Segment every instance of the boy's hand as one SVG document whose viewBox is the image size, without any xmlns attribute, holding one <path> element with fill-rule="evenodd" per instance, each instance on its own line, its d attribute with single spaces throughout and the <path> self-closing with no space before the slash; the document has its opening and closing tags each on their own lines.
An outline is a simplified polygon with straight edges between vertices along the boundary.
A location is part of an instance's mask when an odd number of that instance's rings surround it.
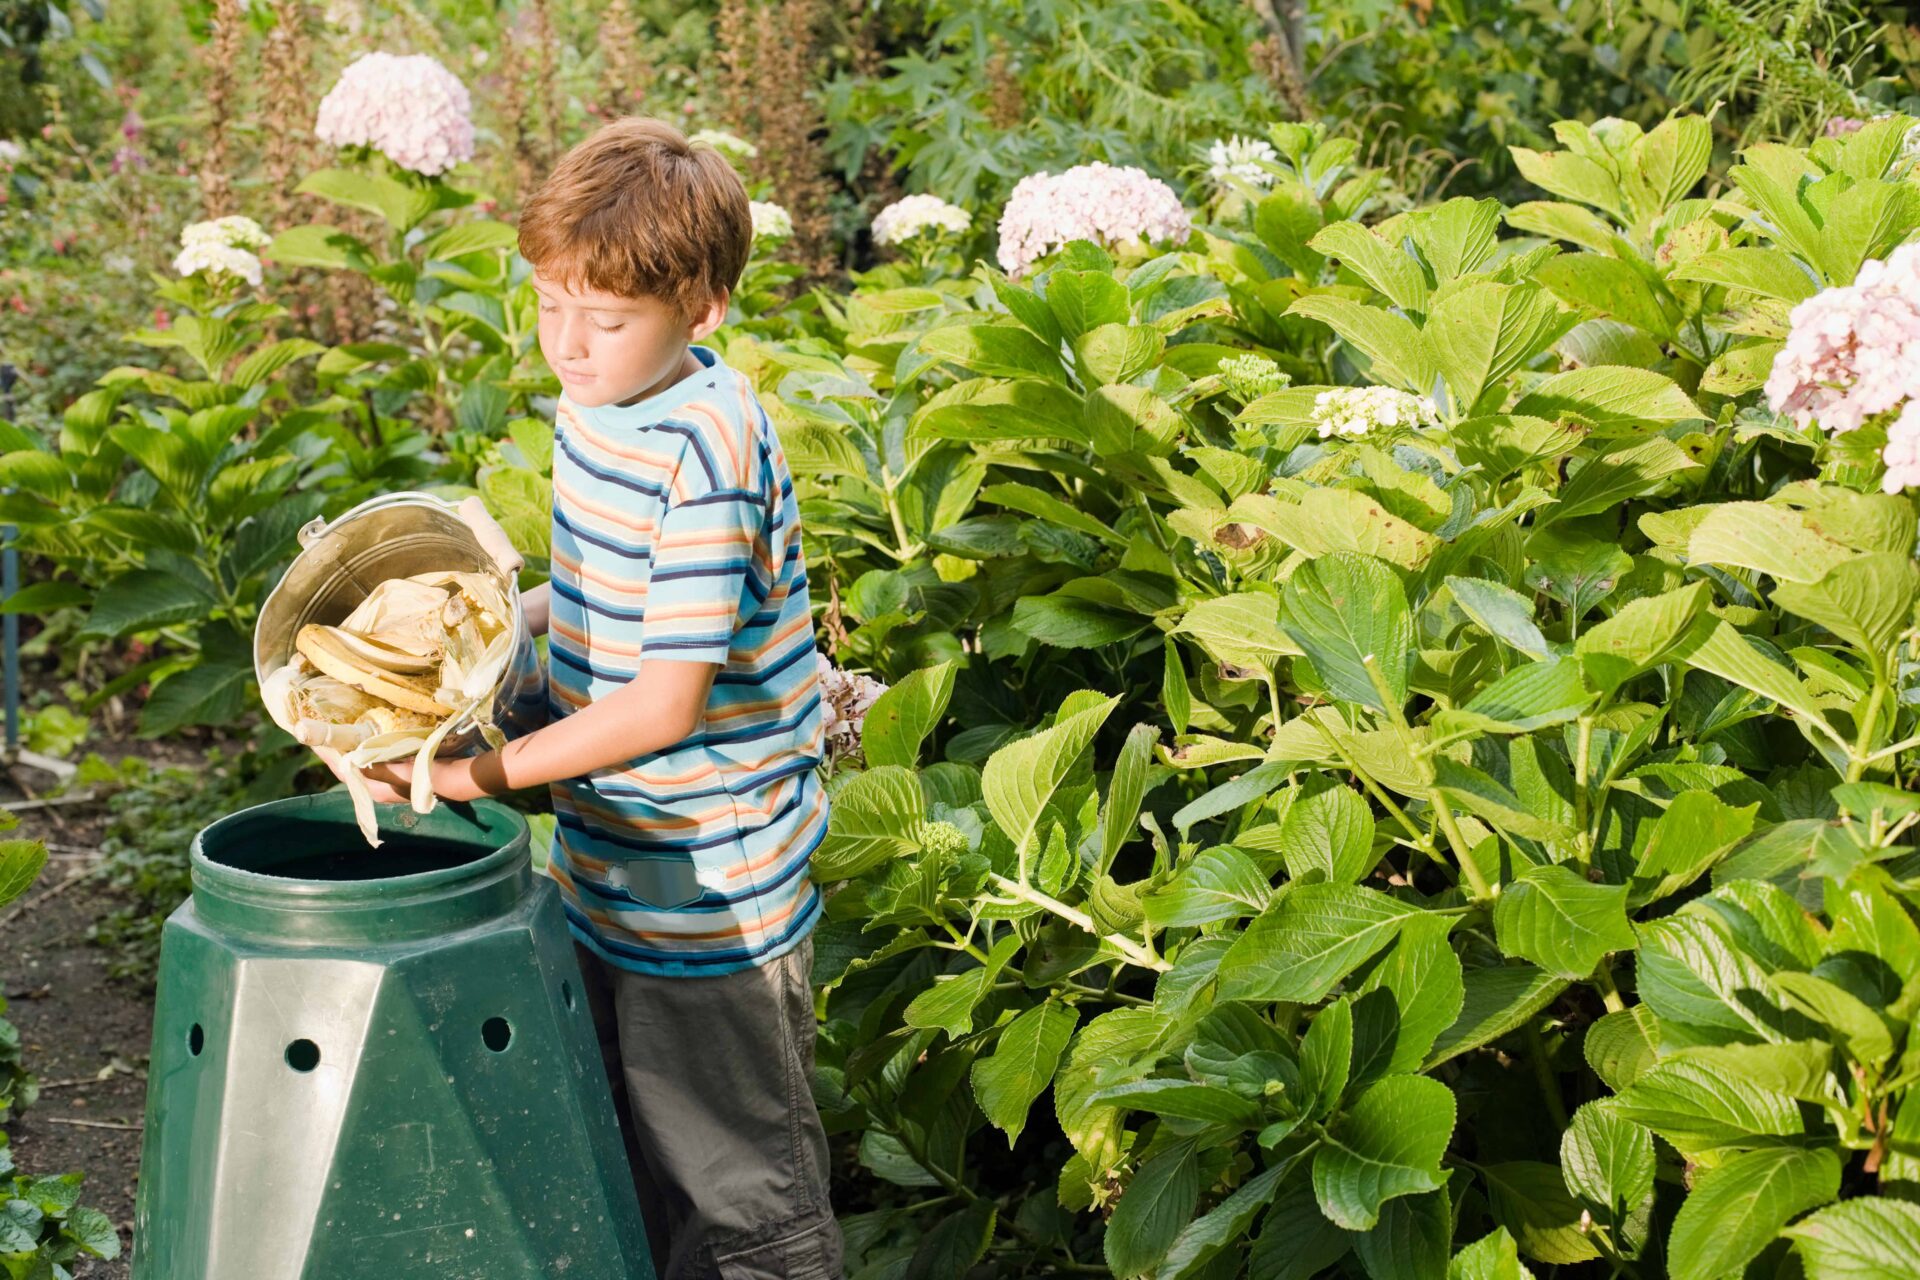
<svg viewBox="0 0 1920 1280">
<path fill-rule="evenodd" d="M 488 794 L 474 779 L 471 758 L 431 761 L 431 791 L 441 799 L 453 802 L 468 802 Z M 415 764 L 411 759 L 370 766 L 363 773 L 376 803 L 410 803 Z"/>
<path fill-rule="evenodd" d="M 457 514 L 475 534 L 480 543 L 508 578 L 513 579 L 524 565 L 524 558 L 514 547 L 503 529 L 486 509 L 484 503 L 476 496 L 469 496 L 458 505 Z"/>
</svg>

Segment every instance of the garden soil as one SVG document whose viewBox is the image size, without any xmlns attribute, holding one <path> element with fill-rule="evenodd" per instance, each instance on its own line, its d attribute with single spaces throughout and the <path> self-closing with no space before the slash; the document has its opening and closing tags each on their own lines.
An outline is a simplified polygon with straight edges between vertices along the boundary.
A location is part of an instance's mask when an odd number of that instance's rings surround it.
<svg viewBox="0 0 1920 1280">
<path fill-rule="evenodd" d="M 26 1066 L 42 1082 L 39 1102 L 6 1124 L 14 1157 L 21 1170 L 37 1174 L 86 1173 L 82 1202 L 100 1209 L 119 1227 L 124 1251 L 113 1261 L 82 1259 L 77 1265 L 76 1280 L 126 1280 L 140 1147 L 146 1066 L 152 1027 L 152 994 L 139 981 L 111 978 L 106 969 L 112 953 L 88 940 L 92 923 L 125 904 L 91 878 L 61 888 L 64 881 L 93 868 L 105 814 L 98 805 L 61 808 L 62 826 L 43 809 L 19 812 L 20 826 L 6 836 L 48 841 L 52 855 L 38 882 L 24 898 L 0 910 L 0 919 L 25 908 L 0 928 L 0 989 L 9 1004 L 4 1016 L 19 1029 Z M 24 798 L 15 784 L 0 772 L 0 798 L 13 803 Z M 140 743 L 132 749 L 144 755 L 174 754 Z M 45 775 L 23 770 L 30 786 L 44 781 Z M 101 753 L 111 760 L 124 753 L 106 747 Z"/>
</svg>

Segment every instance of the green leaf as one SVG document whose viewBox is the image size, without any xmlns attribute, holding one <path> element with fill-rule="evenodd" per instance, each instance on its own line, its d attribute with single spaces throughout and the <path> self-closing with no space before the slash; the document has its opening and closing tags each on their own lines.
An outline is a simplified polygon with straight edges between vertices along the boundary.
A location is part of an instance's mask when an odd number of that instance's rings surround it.
<svg viewBox="0 0 1920 1280">
<path fill-rule="evenodd" d="M 1629 601 L 1613 615 L 1580 634 L 1575 651 L 1588 678 L 1600 689 L 1610 691 L 1666 660 L 1691 631 L 1712 597 L 1711 585 L 1703 580 L 1670 592 Z"/>
<path fill-rule="evenodd" d="M 1279 595 L 1248 591 L 1202 600 L 1188 609 L 1175 629 L 1176 634 L 1192 636 L 1212 657 L 1242 665 L 1271 665 L 1276 658 L 1298 654 L 1300 647 L 1279 628 Z"/>
<path fill-rule="evenodd" d="M 1568 1192 L 1559 1167 L 1542 1162 L 1517 1161 L 1483 1166 L 1481 1170 L 1494 1219 L 1513 1234 L 1523 1255 L 1550 1265 L 1576 1264 L 1599 1256 L 1599 1251 L 1588 1234 L 1580 1230 L 1581 1207 Z"/>
<path fill-rule="evenodd" d="M 418 247 L 425 258 L 448 260 L 469 254 L 516 248 L 519 233 L 513 226 L 494 220 L 479 219 L 454 225 L 425 238 Z"/>
<path fill-rule="evenodd" d="M 1552 1001 L 1568 985 L 1567 981 L 1528 964 L 1470 969 L 1465 973 L 1463 1006 L 1458 1016 L 1438 1038 L 1424 1065 L 1428 1070 L 1458 1055 L 1492 1042 L 1516 1029 Z"/>
<path fill-rule="evenodd" d="M 1249 1280 L 1310 1280 L 1347 1254 L 1352 1236 L 1327 1220 L 1307 1179 L 1289 1181 L 1262 1222 L 1261 1234 L 1255 1241 L 1249 1257 Z"/>
<path fill-rule="evenodd" d="M 1768 981 L 1795 1009 L 1831 1029 L 1847 1046 L 1855 1057 L 1868 1064 L 1881 1064 L 1891 1056 L 1896 1046 L 1882 1016 L 1858 998 L 1840 986 L 1814 974 L 1788 971 L 1770 975 Z"/>
<path fill-rule="evenodd" d="M 0 841 L 0 907 L 26 893 L 47 863 L 47 850 L 41 841 L 14 839 Z"/>
<path fill-rule="evenodd" d="M 933 329 L 922 335 L 918 342 L 919 350 L 926 355 L 990 377 L 1035 378 L 1065 384 L 1065 373 L 1057 355 L 1026 329 L 1008 325 L 975 324 L 951 326 Z"/>
<path fill-rule="evenodd" d="M 1219 1085 L 1172 1079 L 1154 1078 L 1110 1086 L 1091 1095 L 1094 1101 L 1118 1105 L 1132 1110 L 1240 1129 L 1255 1127 L 1261 1115 L 1259 1104 Z"/>
<path fill-rule="evenodd" d="M 1774 1147 L 1741 1153 L 1724 1164 L 1697 1174 L 1693 1189 L 1677 1215 L 1669 1243 L 1669 1268 L 1673 1280 L 1708 1280 L 1742 1271 L 1796 1215 L 1832 1200 L 1839 1192 L 1841 1165 L 1833 1151 Z"/>
<path fill-rule="evenodd" d="M 1920 595 L 1920 569 L 1909 552 L 1884 552 L 1854 556 L 1833 567 L 1816 583 L 1778 582 L 1772 595 L 1773 601 L 1786 610 L 1827 628 L 1840 638 L 1866 651 L 1883 651 L 1912 624 L 1916 597 Z"/>
<path fill-rule="evenodd" d="M 1654 1014 L 1646 1005 L 1636 1005 L 1630 1008 L 1606 1014 L 1589 1028 L 1583 1043 L 1583 1055 L 1603 1082 L 1616 1092 L 1625 1088 L 1656 1060 L 1657 1054 Z"/>
<path fill-rule="evenodd" d="M 1128 382 L 1155 366 L 1165 348 L 1165 336 L 1152 325 L 1103 324 L 1085 333 L 1073 345 L 1090 383 L 1095 386 Z"/>
<path fill-rule="evenodd" d="M 302 225 L 289 228 L 275 236 L 261 256 L 275 263 L 290 266 L 313 266 L 331 270 L 360 269 L 372 265 L 364 243 L 335 227 L 327 225 Z"/>
<path fill-rule="evenodd" d="M 1534 621 L 1534 607 L 1532 601 L 1506 586 L 1483 579 L 1449 576 L 1446 583 L 1460 609 L 1486 632 L 1532 658 L 1543 659 L 1551 656 L 1551 648 Z"/>
<path fill-rule="evenodd" d="M 950 662 L 915 671 L 890 687 L 873 703 L 862 724 L 861 748 L 869 766 L 915 767 L 921 744 L 935 728 L 945 710 L 954 685 L 955 664 Z"/>
<path fill-rule="evenodd" d="M 1747 247 L 1716 250 L 1676 263 L 1668 275 L 1670 279 L 1720 285 L 1792 304 L 1811 298 L 1820 288 L 1820 282 L 1790 254 L 1778 249 Z"/>
<path fill-rule="evenodd" d="M 1325 1007 L 1313 1019 L 1301 1043 L 1300 1058 L 1301 1089 L 1298 1103 L 1303 1118 L 1317 1120 L 1331 1114 L 1338 1105 L 1351 1076 L 1354 1047 L 1354 1022 L 1351 1001 L 1343 998 Z"/>
<path fill-rule="evenodd" d="M 1618 366 L 1594 366 L 1552 375 L 1538 385 L 1513 408 L 1514 413 L 1551 419 L 1571 417 L 1585 421 L 1605 432 L 1623 432 L 1708 417 L 1670 377 L 1652 371 Z"/>
<path fill-rule="evenodd" d="M 1049 729 L 1003 747 L 989 758 L 982 776 L 983 797 L 995 821 L 1024 859 L 1030 851 L 1042 811 L 1119 700 L 1113 696 L 1070 716 Z"/>
<path fill-rule="evenodd" d="M 95 592 L 76 582 L 56 581 L 29 583 L 0 602 L 0 614 L 44 615 L 59 609 L 89 603 L 95 599 Z"/>
<path fill-rule="evenodd" d="M 915 436 L 976 442 L 1061 438 L 1083 445 L 1088 442 L 1088 432 L 1082 421 L 1084 412 L 1080 398 L 1061 385 L 1029 379 L 1006 381 L 982 378 L 966 381 L 934 398 L 911 422 Z M 852 474 L 864 474 L 864 462 Z"/>
<path fill-rule="evenodd" d="M 217 654 L 213 645 L 206 645 L 196 665 L 169 675 L 155 683 L 139 716 L 140 737 L 150 738 L 172 733 L 188 726 L 227 723 L 243 712 L 254 673 L 250 660 L 238 653 Z M 217 628 L 206 628 L 207 632 L 229 630 L 223 623 Z"/>
<path fill-rule="evenodd" d="M 1767 656 L 1729 623 L 1723 622 L 1694 631 L 1672 656 L 1692 666 L 1719 676 L 1770 699 L 1822 729 L 1840 745 L 1812 692 L 1787 668 Z"/>
<path fill-rule="evenodd" d="M 924 1030 L 941 1029 L 955 1040 L 971 1032 L 973 1011 L 999 973 L 1025 941 L 1011 932 L 995 944 L 986 963 L 938 981 L 918 994 L 906 1007 L 902 1016 L 907 1025 Z"/>
<path fill-rule="evenodd" d="M 1563 659 L 1519 665 L 1481 690 L 1462 708 L 1438 712 L 1432 721 L 1436 733 L 1445 739 L 1463 733 L 1519 734 L 1576 719 L 1593 703 L 1596 695 L 1587 687 L 1581 662 Z"/>
<path fill-rule="evenodd" d="M 1062 334 L 1069 342 L 1102 325 L 1124 323 L 1128 318 L 1130 309 L 1127 289 L 1109 273 L 1058 268 L 1046 274 L 1044 285 L 1046 301 L 1058 323 Z"/>
<path fill-rule="evenodd" d="M 1203 851 L 1166 883 L 1143 896 L 1141 900 L 1148 921 L 1156 927 L 1185 927 L 1258 914 L 1266 908 L 1272 892 L 1267 879 L 1250 857 L 1232 846 L 1218 846 Z"/>
<path fill-rule="evenodd" d="M 1700 464 L 1664 436 L 1652 436 L 1630 447 L 1591 460 L 1575 473 L 1559 494 L 1559 502 L 1540 513 L 1542 524 L 1611 510 L 1628 499 L 1652 494 L 1669 476 L 1697 468 Z"/>
<path fill-rule="evenodd" d="M 849 879 L 913 851 L 927 805 L 918 780 L 910 769 L 897 766 L 881 766 L 864 771 L 836 792 L 830 809 L 828 834 L 813 855 L 812 874 L 820 884 Z"/>
<path fill-rule="evenodd" d="M 1149 625 L 1149 619 L 1139 614 L 1116 608 L 1063 588 L 1052 595 L 1023 597 L 1016 601 L 1012 621 L 1016 628 L 1044 644 L 1062 648 L 1097 648 L 1126 641 L 1137 635 Z"/>
<path fill-rule="evenodd" d="M 1656 1167 L 1652 1138 L 1646 1130 L 1618 1117 L 1598 1103 L 1589 1103 L 1577 1109 L 1560 1142 L 1561 1170 L 1567 1189 L 1588 1204 L 1601 1222 L 1620 1225 L 1650 1202 L 1653 1192 Z"/>
<path fill-rule="evenodd" d="M 1367 1231 L 1379 1222 L 1381 1207 L 1388 1199 L 1441 1189 L 1447 1177 L 1438 1165 L 1453 1132 L 1456 1108 L 1453 1093 L 1443 1084 L 1425 1076 L 1392 1076 L 1363 1089 L 1329 1127 L 1326 1139 L 1313 1158 L 1313 1185 L 1321 1209 L 1332 1222 L 1353 1231 Z"/>
<path fill-rule="evenodd" d="M 943 1218 L 921 1237 L 903 1273 L 903 1280 L 941 1280 L 965 1274 L 982 1259 L 993 1238 L 998 1215 L 998 1206 L 993 1200 L 983 1197 L 972 1201 Z"/>
<path fill-rule="evenodd" d="M 1714 506 L 1695 526 L 1686 546 L 1689 561 L 1747 568 L 1770 575 L 1781 582 L 1815 582 L 1851 555 L 1848 548 L 1811 530 L 1801 514 L 1777 503 L 1737 502 Z"/>
<path fill-rule="evenodd" d="M 1465 997 L 1462 967 L 1449 942 L 1450 921 L 1442 917 L 1422 916 L 1406 921 L 1394 946 L 1374 964 L 1356 990 L 1353 1076 L 1360 1083 L 1382 1076 L 1417 1071 L 1439 1036 L 1459 1016 Z"/>
<path fill-rule="evenodd" d="M 194 584 L 173 574 L 158 570 L 138 569 L 123 574 L 106 584 L 97 595 L 82 635 L 115 638 L 135 632 L 204 618 L 215 603 Z"/>
<path fill-rule="evenodd" d="M 1399 712 L 1406 702 L 1408 671 L 1414 643 L 1412 622 L 1403 585 L 1386 566 L 1376 560 L 1348 552 L 1336 552 L 1299 567 L 1288 580 L 1284 596 L 1287 631 L 1304 650 L 1331 696 L 1390 714 Z M 1366 668 L 1369 658 L 1379 671 L 1381 688 Z"/>
<path fill-rule="evenodd" d="M 1293 802 L 1282 821 L 1277 845 L 1292 880 L 1303 883 L 1318 880 L 1338 884 L 1355 884 L 1369 872 L 1377 860 L 1374 851 L 1376 825 L 1367 802 L 1346 785 L 1325 786 Z"/>
<path fill-rule="evenodd" d="M 111 1219 L 103 1212 L 88 1206 L 78 1206 L 69 1213 L 63 1226 L 64 1232 L 84 1250 L 97 1258 L 111 1260 L 120 1256 L 121 1244 L 118 1232 Z"/>
<path fill-rule="evenodd" d="M 1129 733 L 1115 762 L 1100 819 L 1101 855 L 1097 870 L 1103 875 L 1108 872 L 1119 852 L 1136 833 L 1135 827 L 1145 793 L 1159 730 L 1151 724 L 1136 724 Z M 1168 654 L 1175 654 L 1175 647 L 1170 643 L 1166 647 Z"/>
<path fill-rule="evenodd" d="M 1448 1273 L 1448 1251 L 1453 1229 L 1451 1201 L 1444 1191 L 1392 1199 L 1381 1206 L 1379 1221 L 1370 1230 L 1353 1238 L 1353 1249 L 1371 1280 L 1444 1280 Z"/>
<path fill-rule="evenodd" d="M 1031 486 L 1014 482 L 1007 482 L 986 486 L 980 490 L 979 497 L 986 501 L 1032 515 L 1058 525 L 1122 547 L 1126 546 L 1126 540 L 1096 518 L 1083 512 L 1052 494 Z"/>
<path fill-rule="evenodd" d="M 325 352 L 328 348 L 321 344 L 305 338 L 291 338 L 272 343 L 252 353 L 235 368 L 228 379 L 235 385 L 242 388 L 250 388 L 260 384 L 293 363 Z"/>
<path fill-rule="evenodd" d="M 1493 1232 L 1458 1252 L 1453 1258 L 1448 1270 L 1448 1280 L 1533 1280 L 1532 1272 L 1520 1262 L 1514 1239 L 1504 1227 L 1496 1227 Z"/>
<path fill-rule="evenodd" d="M 1104 1243 L 1104 1257 L 1118 1279 L 1151 1273 L 1167 1256 L 1182 1229 L 1187 1225 L 1197 1204 L 1200 1189 L 1195 1148 L 1191 1142 L 1182 1142 L 1144 1162 L 1128 1183 L 1107 1225 Z"/>
<path fill-rule="evenodd" d="M 1371 889 L 1341 884 L 1310 883 L 1293 885 L 1230 946 L 1218 969 L 1221 999 L 1313 1003 L 1322 1000 L 1342 978 L 1393 940 L 1402 925 L 1419 910 Z"/>
<path fill-rule="evenodd" d="M 1432 389 L 1433 371 L 1421 333 L 1409 319 L 1386 310 L 1330 294 L 1311 294 L 1296 301 L 1286 312 L 1291 316 L 1302 316 L 1324 323 L 1369 360 L 1373 379 L 1416 394 L 1426 394 Z"/>
<path fill-rule="evenodd" d="M 1804 1263 L 1808 1280 L 1911 1280 L 1914 1259 L 1920 1256 L 1920 1205 L 1878 1197 L 1859 1197 L 1841 1201 L 1785 1228 L 1783 1234 L 1795 1240 L 1795 1248 Z"/>
<path fill-rule="evenodd" d="M 1227 1249 L 1244 1246 L 1245 1237 L 1255 1217 L 1274 1199 L 1280 1183 L 1292 1170 L 1295 1162 L 1287 1161 L 1267 1168 L 1244 1183 L 1218 1205 L 1186 1226 L 1175 1241 L 1156 1273 L 1156 1280 L 1182 1280 L 1202 1273 L 1204 1265 Z"/>
<path fill-rule="evenodd" d="M 435 209 L 433 192 L 412 187 L 389 177 L 337 169 L 326 169 L 309 174 L 295 189 L 296 194 L 313 195 L 333 202 L 373 213 L 383 218 L 395 231 L 408 231 Z"/>
<path fill-rule="evenodd" d="M 1607 953 L 1634 949 L 1637 941 L 1626 919 L 1626 887 L 1591 883 L 1562 864 L 1529 867 L 1514 882 L 1505 887 L 1496 901 L 1494 919 L 1497 939 L 1503 953 L 1539 964 L 1546 971 L 1571 979 L 1588 977 Z"/>
<path fill-rule="evenodd" d="M 1680 1058 L 1655 1063 L 1608 1103 L 1618 1117 L 1643 1125 L 1668 1141 L 1685 1156 L 1747 1142 L 1757 1136 L 1787 1136 L 1803 1132 L 1801 1116 L 1793 1098 L 1727 1077 L 1702 1064 Z"/>
<path fill-rule="evenodd" d="M 1695 790 L 1678 794 L 1654 826 L 1632 876 L 1630 903 L 1636 907 L 1648 904 L 1690 885 L 1752 831 L 1759 802 L 1738 808 L 1726 804 L 1711 792 Z"/>
<path fill-rule="evenodd" d="M 1601 252 L 1559 256 L 1538 268 L 1534 276 L 1557 296 L 1574 305 L 1608 317 L 1664 340 L 1672 336 L 1673 320 L 1639 267 Z"/>
<path fill-rule="evenodd" d="M 1457 409 L 1463 413 L 1471 409 L 1486 391 L 1549 346 L 1579 319 L 1575 313 L 1563 314 L 1548 294 L 1533 285 L 1511 286 L 1478 281 L 1450 293 L 1432 307 L 1422 333 L 1437 372 L 1445 379 Z"/>
<path fill-rule="evenodd" d="M 1073 1007 L 1049 1001 L 1020 1013 L 1002 1032 L 993 1053 L 972 1063 L 971 1076 L 975 1097 L 988 1121 L 1007 1134 L 1010 1148 L 1022 1131 L 1033 1103 L 1051 1081 L 1079 1019 Z"/>
<path fill-rule="evenodd" d="M 1423 313 L 1427 310 L 1429 287 L 1419 264 L 1412 256 L 1391 245 L 1377 233 L 1357 222 L 1344 221 L 1325 226 L 1307 243 L 1316 251 L 1339 260 L 1342 267 L 1356 275 L 1402 310 Z"/>
</svg>

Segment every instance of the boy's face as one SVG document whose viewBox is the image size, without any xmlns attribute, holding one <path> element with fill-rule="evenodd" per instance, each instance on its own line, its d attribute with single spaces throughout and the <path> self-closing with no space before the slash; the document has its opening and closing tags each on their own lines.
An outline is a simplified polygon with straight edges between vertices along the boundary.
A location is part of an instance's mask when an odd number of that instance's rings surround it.
<svg viewBox="0 0 1920 1280">
<path fill-rule="evenodd" d="M 724 293 L 691 319 L 658 297 L 626 297 L 586 287 L 571 288 L 534 270 L 531 280 L 539 296 L 538 340 L 544 356 L 559 378 L 570 401 L 588 408 L 636 400 L 675 380 L 686 360 L 688 345 L 709 336 L 725 319 L 727 299 Z"/>
</svg>

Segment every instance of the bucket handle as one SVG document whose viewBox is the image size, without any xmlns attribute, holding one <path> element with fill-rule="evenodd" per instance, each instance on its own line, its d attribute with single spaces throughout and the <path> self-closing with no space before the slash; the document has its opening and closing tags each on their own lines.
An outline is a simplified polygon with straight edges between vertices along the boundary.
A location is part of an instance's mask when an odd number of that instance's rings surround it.
<svg viewBox="0 0 1920 1280">
<path fill-rule="evenodd" d="M 451 512 L 457 510 L 453 505 L 434 495 L 423 491 L 402 491 L 376 496 L 365 501 L 336 518 L 331 524 L 342 523 L 372 511 L 398 505 L 432 504 Z M 322 517 L 317 517 L 300 528 L 296 535 L 298 544 L 303 551 L 322 538 L 332 525 Z"/>
</svg>

